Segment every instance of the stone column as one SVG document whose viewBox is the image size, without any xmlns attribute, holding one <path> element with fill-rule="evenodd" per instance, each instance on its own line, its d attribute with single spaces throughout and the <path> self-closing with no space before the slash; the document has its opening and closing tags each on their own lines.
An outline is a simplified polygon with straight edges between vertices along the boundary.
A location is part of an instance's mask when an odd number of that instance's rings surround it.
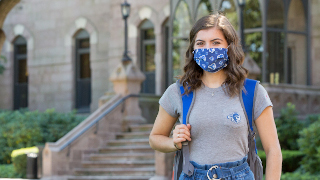
<svg viewBox="0 0 320 180">
<path fill-rule="evenodd" d="M 145 80 L 145 76 L 136 66 L 132 61 L 128 62 L 122 62 L 115 68 L 114 72 L 110 75 L 110 80 L 113 84 L 113 88 L 116 94 L 120 94 L 124 97 L 131 94 L 135 94 L 135 95 L 139 94 L 141 87 L 141 83 Z M 136 97 L 131 97 L 125 101 L 125 104 L 124 127 L 127 127 L 127 125 L 132 124 L 141 123 L 145 123 L 146 121 L 141 115 L 141 110 L 139 106 L 138 98 Z"/>
<path fill-rule="evenodd" d="M 151 180 L 171 180 L 172 178 L 173 168 L 173 164 L 174 156 L 175 152 L 168 153 L 164 153 L 157 151 L 155 151 L 155 163 L 156 175 L 149 179 Z"/>
</svg>

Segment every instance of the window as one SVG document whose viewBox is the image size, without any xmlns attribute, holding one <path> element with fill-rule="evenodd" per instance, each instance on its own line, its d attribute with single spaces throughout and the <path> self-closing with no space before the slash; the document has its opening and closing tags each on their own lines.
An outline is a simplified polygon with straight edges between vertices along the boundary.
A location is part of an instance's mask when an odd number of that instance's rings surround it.
<svg viewBox="0 0 320 180">
<path fill-rule="evenodd" d="M 142 83 L 142 87 L 141 89 L 142 93 L 146 93 L 155 94 L 155 68 L 156 70 L 155 63 L 155 37 L 153 24 L 149 20 L 145 20 L 140 27 L 141 45 L 141 68 L 146 77 L 146 80 Z"/>
<path fill-rule="evenodd" d="M 18 36 L 14 42 L 14 109 L 16 110 L 22 108 L 27 108 L 28 106 L 28 78 L 27 57 L 27 44 L 26 40 L 22 37 Z"/>
<path fill-rule="evenodd" d="M 90 57 L 90 42 L 89 35 L 86 30 L 81 30 L 76 34 L 75 38 L 76 44 L 76 51 L 75 49 L 76 55 L 75 68 L 76 72 L 75 73 L 75 81 L 76 79 L 75 86 L 76 93 L 75 102 L 75 106 L 78 112 L 82 113 L 89 112 L 90 112 L 91 96 L 91 78 Z"/>
<path fill-rule="evenodd" d="M 245 39 L 246 51 L 259 67 L 261 69 L 263 69 L 262 57 L 264 48 L 263 49 L 262 32 L 262 22 L 261 7 L 259 1 L 260 0 L 247 0 L 243 11 L 244 23 L 245 33 L 244 31 Z M 262 75 L 261 73 L 258 75 L 256 75 L 256 79 L 262 81 Z"/>
<path fill-rule="evenodd" d="M 186 2 L 182 0 L 178 5 L 176 11 L 174 15 L 173 26 L 173 37 L 172 60 L 173 74 L 171 83 L 176 81 L 176 77 L 182 74 L 182 70 L 184 66 L 184 61 L 185 53 L 188 47 L 188 39 L 189 33 L 192 27 L 191 23 L 191 19 L 189 11 L 189 8 Z"/>
<path fill-rule="evenodd" d="M 288 8 L 284 8 L 284 1 L 273 0 L 269 0 L 268 6 L 267 17 L 267 58 L 266 56 L 267 63 L 266 78 L 269 83 L 280 83 L 297 84 L 306 85 L 308 81 L 308 74 L 307 67 L 308 63 L 307 56 L 307 28 L 305 9 L 307 7 L 301 0 L 289 1 Z"/>
<path fill-rule="evenodd" d="M 299 0 L 247 0 L 243 12 L 244 31 L 246 50 L 263 72 L 259 75 L 255 77 L 262 82 L 278 83 L 299 84 L 305 85 L 310 84 L 311 79 L 310 62 L 310 53 L 307 48 L 310 47 L 309 30 L 310 19 L 308 19 L 308 6 L 309 1 Z M 171 56 L 170 61 L 173 67 L 169 71 L 171 78 L 182 74 L 185 52 L 189 43 L 188 41 L 189 32 L 194 21 L 214 10 L 218 10 L 223 12 L 237 30 L 239 21 L 239 8 L 236 0 L 200 0 L 196 1 L 190 0 L 171 0 L 171 14 L 173 15 L 170 19 L 171 33 L 169 39 L 171 39 L 169 52 Z"/>
<path fill-rule="evenodd" d="M 220 10 L 223 12 L 224 12 L 225 16 L 229 19 L 230 23 L 233 25 L 236 30 L 238 30 L 238 15 L 236 9 L 236 7 L 233 0 L 226 0 L 222 1 L 222 2 Z"/>
<path fill-rule="evenodd" d="M 212 8 L 210 2 L 207 0 L 202 0 L 199 5 L 197 11 L 196 20 L 200 19 L 202 17 L 210 14 L 211 11 L 212 13 Z"/>
</svg>

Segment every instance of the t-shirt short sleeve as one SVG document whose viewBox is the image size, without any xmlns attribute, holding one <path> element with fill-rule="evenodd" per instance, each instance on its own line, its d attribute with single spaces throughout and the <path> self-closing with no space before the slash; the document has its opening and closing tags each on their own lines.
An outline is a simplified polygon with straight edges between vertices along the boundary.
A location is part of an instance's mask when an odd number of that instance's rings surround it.
<svg viewBox="0 0 320 180">
<path fill-rule="evenodd" d="M 256 90 L 257 91 L 255 96 L 254 109 L 254 120 L 256 120 L 261 114 L 266 107 L 270 106 L 272 107 L 273 105 L 269 97 L 267 92 L 264 87 L 260 84 L 258 84 L 258 86 Z"/>
<path fill-rule="evenodd" d="M 159 103 L 166 112 L 173 117 L 175 117 L 176 118 L 180 116 L 181 112 L 182 101 L 181 96 L 180 90 L 176 83 L 174 83 L 168 87 L 162 96 L 159 101 Z"/>
</svg>

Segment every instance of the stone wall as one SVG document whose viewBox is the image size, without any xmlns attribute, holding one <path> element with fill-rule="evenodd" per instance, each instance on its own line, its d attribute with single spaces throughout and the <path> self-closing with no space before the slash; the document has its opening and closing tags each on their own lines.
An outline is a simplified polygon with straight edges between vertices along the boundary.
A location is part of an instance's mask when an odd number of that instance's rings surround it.
<svg viewBox="0 0 320 180">
<path fill-rule="evenodd" d="M 13 105 L 13 48 L 12 44 L 15 38 L 19 35 L 25 37 L 28 42 L 27 46 L 28 50 L 27 55 L 28 61 L 29 83 L 29 109 L 42 111 L 48 108 L 54 108 L 58 111 L 63 112 L 67 112 L 71 110 L 75 107 L 75 68 L 74 46 L 75 41 L 74 36 L 81 29 L 85 29 L 90 35 L 90 58 L 92 77 L 92 95 L 91 112 L 98 108 L 98 100 L 106 91 L 110 91 L 112 87 L 109 77 L 114 68 L 121 60 L 124 49 L 124 22 L 122 18 L 120 4 L 124 1 L 120 0 L 97 0 L 93 1 L 81 0 L 57 0 L 53 1 L 23 0 L 16 5 L 8 15 L 4 23 L 3 30 L 6 37 L 5 45 L 1 53 L 7 57 L 8 61 L 4 75 L 1 76 L 0 83 L 0 97 L 4 97 L 0 102 L 0 109 L 12 109 Z M 131 12 L 128 20 L 129 30 L 129 47 L 130 55 L 135 63 L 139 63 L 137 59 L 138 28 L 139 24 L 145 19 L 151 19 L 155 26 L 155 32 L 159 40 L 160 38 L 161 23 L 169 16 L 168 5 L 170 0 L 160 1 L 155 1 L 141 0 L 137 1 L 129 0 L 131 7 Z M 157 43 L 157 64 L 161 64 L 161 44 Z M 161 76 L 158 72 L 158 81 Z"/>
<path fill-rule="evenodd" d="M 311 114 L 319 114 L 320 112 L 320 87 L 310 87 L 302 85 L 294 85 L 280 84 L 276 85 L 264 84 L 263 85 L 266 89 L 273 104 L 273 109 L 275 118 L 276 117 L 278 117 L 282 108 L 286 107 L 286 104 L 290 102 L 291 103 L 295 105 L 301 119 L 304 119 L 306 115 Z"/>
</svg>

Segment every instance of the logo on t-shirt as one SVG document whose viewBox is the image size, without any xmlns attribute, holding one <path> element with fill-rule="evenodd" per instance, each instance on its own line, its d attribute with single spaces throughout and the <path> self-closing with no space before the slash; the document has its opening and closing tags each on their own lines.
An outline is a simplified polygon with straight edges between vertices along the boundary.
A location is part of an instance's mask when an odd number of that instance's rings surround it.
<svg viewBox="0 0 320 180">
<path fill-rule="evenodd" d="M 227 116 L 228 119 L 231 119 L 231 121 L 237 124 L 241 121 L 241 119 L 240 115 L 236 112 L 233 113 Z"/>
</svg>

